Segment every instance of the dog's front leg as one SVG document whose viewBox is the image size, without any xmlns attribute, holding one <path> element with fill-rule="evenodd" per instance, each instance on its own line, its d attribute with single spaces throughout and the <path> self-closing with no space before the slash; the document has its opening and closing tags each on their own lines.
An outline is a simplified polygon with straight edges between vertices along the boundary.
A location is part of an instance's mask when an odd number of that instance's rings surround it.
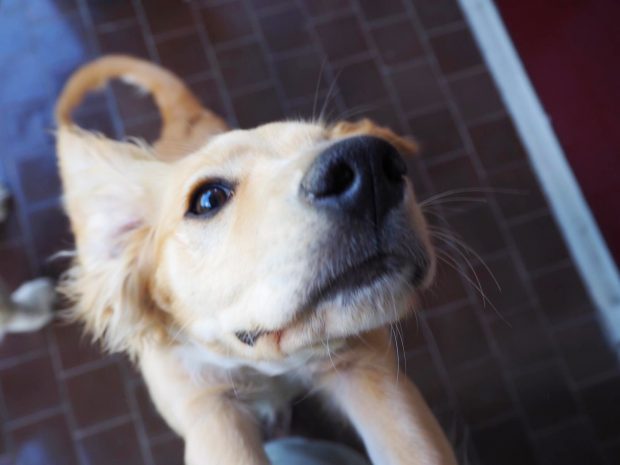
<svg viewBox="0 0 620 465">
<path fill-rule="evenodd" d="M 320 383 L 330 399 L 342 410 L 351 421 L 363 440 L 370 457 L 374 465 L 453 465 L 457 463 L 451 447 L 440 426 L 416 387 L 407 378 L 403 373 L 397 374 L 394 354 L 389 346 L 389 339 L 379 331 L 368 336 L 365 345 L 359 347 L 342 363 L 336 362 L 331 369 L 320 377 Z"/>
<path fill-rule="evenodd" d="M 219 377 L 205 373 L 198 376 L 191 376 L 183 365 L 174 355 L 164 350 L 149 350 L 140 356 L 140 365 L 153 400 L 159 411 L 173 429 L 185 439 L 185 465 L 270 465 L 262 444 L 259 426 L 255 418 L 233 394 L 231 386 L 218 381 Z"/>
<path fill-rule="evenodd" d="M 245 411 L 233 401 L 220 398 L 197 398 L 187 406 L 194 412 L 188 414 L 185 438 L 185 465 L 268 465 L 269 461 L 265 455 L 259 431 L 255 419 L 250 413 Z"/>
</svg>

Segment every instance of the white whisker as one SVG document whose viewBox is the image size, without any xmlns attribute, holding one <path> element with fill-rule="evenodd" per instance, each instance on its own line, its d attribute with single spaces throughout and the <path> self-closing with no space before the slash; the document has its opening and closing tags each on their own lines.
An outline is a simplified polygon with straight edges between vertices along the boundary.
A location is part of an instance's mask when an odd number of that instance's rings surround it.
<svg viewBox="0 0 620 465">
<path fill-rule="evenodd" d="M 527 195 L 527 192 L 519 189 L 486 188 L 461 188 L 457 189 L 452 189 L 439 193 L 435 194 L 428 198 L 420 201 L 420 205 L 428 204 L 435 200 L 442 199 L 453 195 L 468 194 L 502 194 L 523 195 Z"/>
<path fill-rule="evenodd" d="M 440 237 L 444 239 L 444 241 L 450 241 L 459 246 L 467 253 L 471 254 L 485 269 L 487 273 L 491 276 L 498 290 L 502 290 L 501 286 L 490 268 L 484 259 L 472 248 L 468 245 L 454 233 L 443 228 L 432 226 L 428 228 L 434 236 L 439 238 Z"/>
</svg>

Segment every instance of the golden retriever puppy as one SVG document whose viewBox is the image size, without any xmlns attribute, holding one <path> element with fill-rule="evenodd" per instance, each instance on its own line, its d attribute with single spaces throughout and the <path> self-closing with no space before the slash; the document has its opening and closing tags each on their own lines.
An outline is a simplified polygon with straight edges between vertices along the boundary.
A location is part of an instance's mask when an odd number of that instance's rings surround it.
<svg viewBox="0 0 620 465">
<path fill-rule="evenodd" d="M 57 147 L 66 205 L 76 239 L 77 257 L 65 280 L 64 290 L 75 302 L 74 315 L 111 350 L 128 352 L 138 363 L 157 408 L 174 430 L 184 438 L 186 465 L 268 465 L 259 427 L 302 390 L 314 389 L 352 421 L 375 465 L 455 464 L 453 453 L 441 429 L 415 386 L 399 372 L 386 327 L 415 308 L 415 290 L 431 279 L 435 261 L 424 219 L 417 205 L 401 154 L 416 149 L 413 143 L 369 122 L 326 124 L 320 121 L 281 121 L 246 130 L 229 130 L 221 118 L 204 109 L 176 76 L 158 67 L 129 57 L 108 56 L 85 66 L 70 79 L 57 106 Z M 161 138 L 152 148 L 140 143 L 113 141 L 77 128 L 70 114 L 86 92 L 102 85 L 110 78 L 121 78 L 153 94 L 164 118 Z"/>
</svg>

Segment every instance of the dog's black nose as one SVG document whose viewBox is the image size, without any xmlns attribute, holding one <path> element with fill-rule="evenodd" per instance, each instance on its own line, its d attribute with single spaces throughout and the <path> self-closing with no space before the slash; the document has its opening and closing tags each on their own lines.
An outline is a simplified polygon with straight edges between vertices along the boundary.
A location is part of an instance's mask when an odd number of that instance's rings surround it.
<svg viewBox="0 0 620 465">
<path fill-rule="evenodd" d="M 357 218 L 370 221 L 379 225 L 387 213 L 402 201 L 404 194 L 404 176 L 406 172 L 406 164 L 395 148 L 383 139 L 369 136 L 359 136 L 345 139 L 332 145 L 318 156 L 301 181 L 301 194 L 313 205 Z"/>
</svg>

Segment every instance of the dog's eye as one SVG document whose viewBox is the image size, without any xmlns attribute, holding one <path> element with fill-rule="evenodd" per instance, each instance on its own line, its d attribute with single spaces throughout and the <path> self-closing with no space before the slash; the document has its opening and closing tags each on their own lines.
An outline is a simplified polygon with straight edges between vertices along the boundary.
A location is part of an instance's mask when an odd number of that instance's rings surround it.
<svg viewBox="0 0 620 465">
<path fill-rule="evenodd" d="M 233 191 L 230 187 L 218 182 L 219 183 L 208 183 L 201 186 L 194 193 L 191 200 L 188 213 L 198 216 L 209 216 L 214 214 L 222 208 L 225 204 L 233 195 Z"/>
</svg>

